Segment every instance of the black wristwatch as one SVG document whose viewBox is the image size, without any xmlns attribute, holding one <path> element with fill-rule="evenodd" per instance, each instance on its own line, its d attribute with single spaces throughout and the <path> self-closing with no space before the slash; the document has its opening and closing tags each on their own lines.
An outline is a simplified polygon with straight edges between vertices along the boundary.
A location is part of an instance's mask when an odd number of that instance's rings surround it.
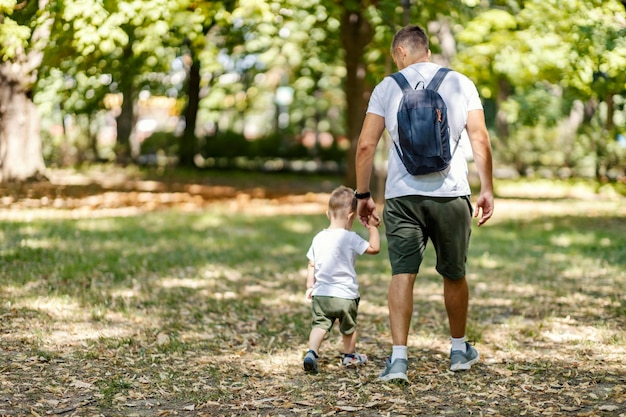
<svg viewBox="0 0 626 417">
<path fill-rule="evenodd" d="M 358 199 L 367 199 L 371 197 L 371 192 L 368 191 L 364 193 L 358 193 L 358 192 L 356 189 L 354 194 L 357 200 Z"/>
</svg>

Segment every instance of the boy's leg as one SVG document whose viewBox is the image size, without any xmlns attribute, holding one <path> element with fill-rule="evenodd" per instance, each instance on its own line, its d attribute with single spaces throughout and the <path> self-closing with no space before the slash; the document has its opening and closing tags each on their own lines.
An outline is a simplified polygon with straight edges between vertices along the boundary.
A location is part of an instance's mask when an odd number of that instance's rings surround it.
<svg viewBox="0 0 626 417">
<path fill-rule="evenodd" d="M 348 335 L 344 334 L 342 336 L 344 348 L 343 354 L 354 354 L 356 350 L 357 333 L 356 329 L 355 331 Z"/>
<path fill-rule="evenodd" d="M 309 349 L 314 351 L 317 354 L 319 354 L 319 350 L 322 342 L 327 332 L 323 329 L 318 327 L 312 327 L 309 338 Z"/>
<path fill-rule="evenodd" d="M 310 372 L 315 373 L 319 372 L 318 360 L 319 356 L 318 352 L 321 344 L 323 340 L 326 333 L 324 329 L 317 327 L 312 327 L 309 338 L 309 349 L 304 358 L 303 364 L 305 372 Z"/>
</svg>

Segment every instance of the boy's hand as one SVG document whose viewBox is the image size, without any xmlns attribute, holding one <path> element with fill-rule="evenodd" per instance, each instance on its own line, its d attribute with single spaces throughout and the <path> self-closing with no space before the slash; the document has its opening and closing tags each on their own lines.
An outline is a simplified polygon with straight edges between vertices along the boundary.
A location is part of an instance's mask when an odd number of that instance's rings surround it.
<svg viewBox="0 0 626 417">
<path fill-rule="evenodd" d="M 374 211 L 370 216 L 368 220 L 368 228 L 371 227 L 379 227 L 381 223 L 380 219 L 378 216 Z"/>
<path fill-rule="evenodd" d="M 312 303 L 312 296 L 313 288 L 308 288 L 306 291 L 305 297 L 305 301 L 310 303 L 311 301 Z"/>
</svg>

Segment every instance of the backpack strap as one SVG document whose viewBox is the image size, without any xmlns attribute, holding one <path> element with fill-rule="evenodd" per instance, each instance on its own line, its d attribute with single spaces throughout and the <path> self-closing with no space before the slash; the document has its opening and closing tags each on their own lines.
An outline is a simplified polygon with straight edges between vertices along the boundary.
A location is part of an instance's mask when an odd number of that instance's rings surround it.
<svg viewBox="0 0 626 417">
<path fill-rule="evenodd" d="M 405 93 L 412 90 L 412 89 L 405 77 L 401 72 L 397 72 L 390 75 L 396 82 L 402 90 Z"/>
<path fill-rule="evenodd" d="M 437 72 L 426 88 L 431 89 L 437 91 L 442 82 L 445 77 L 451 70 L 451 68 L 441 67 Z M 454 148 L 451 153 L 453 157 L 458 147 L 460 143 L 462 132 L 456 140 Z"/>
<path fill-rule="evenodd" d="M 429 89 L 437 91 L 440 85 L 447 74 L 447 73 L 451 71 L 451 69 L 443 67 L 437 71 L 437 72 L 426 88 Z"/>
</svg>

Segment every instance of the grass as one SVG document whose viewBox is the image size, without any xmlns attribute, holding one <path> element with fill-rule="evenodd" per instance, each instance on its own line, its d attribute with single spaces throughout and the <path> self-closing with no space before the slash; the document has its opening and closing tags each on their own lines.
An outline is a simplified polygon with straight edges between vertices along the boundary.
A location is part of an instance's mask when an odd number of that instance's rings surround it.
<svg viewBox="0 0 626 417">
<path fill-rule="evenodd" d="M 73 215 L 66 211 L 26 210 L 0 219 L 1 328 L 0 339 L 0 415 L 59 413 L 67 408 L 81 415 L 165 415 L 170 412 L 194 415 L 379 415 L 535 415 L 618 415 L 626 413 L 623 364 L 626 359 L 626 209 L 622 197 L 579 198 L 580 185 L 552 196 L 528 198 L 525 184 L 503 183 L 495 217 L 486 227 L 474 228 L 468 267 L 472 295 L 468 337 L 476 343 L 484 359 L 481 364 L 461 376 L 447 371 L 447 325 L 440 283 L 430 248 L 414 291 L 415 307 L 410 338 L 410 385 L 398 387 L 375 381 L 390 347 L 385 296 L 390 272 L 385 249 L 376 257 L 360 257 L 357 264 L 361 286 L 359 350 L 369 355 L 370 364 L 354 372 L 336 366 L 341 337 L 334 331 L 322 347 L 321 375 L 312 377 L 301 372 L 301 358 L 309 334 L 309 306 L 303 302 L 306 264 L 305 254 L 314 232 L 326 226 L 322 194 L 293 203 L 261 198 L 223 200 L 199 206 L 168 206 L 121 215 Z"/>
</svg>

